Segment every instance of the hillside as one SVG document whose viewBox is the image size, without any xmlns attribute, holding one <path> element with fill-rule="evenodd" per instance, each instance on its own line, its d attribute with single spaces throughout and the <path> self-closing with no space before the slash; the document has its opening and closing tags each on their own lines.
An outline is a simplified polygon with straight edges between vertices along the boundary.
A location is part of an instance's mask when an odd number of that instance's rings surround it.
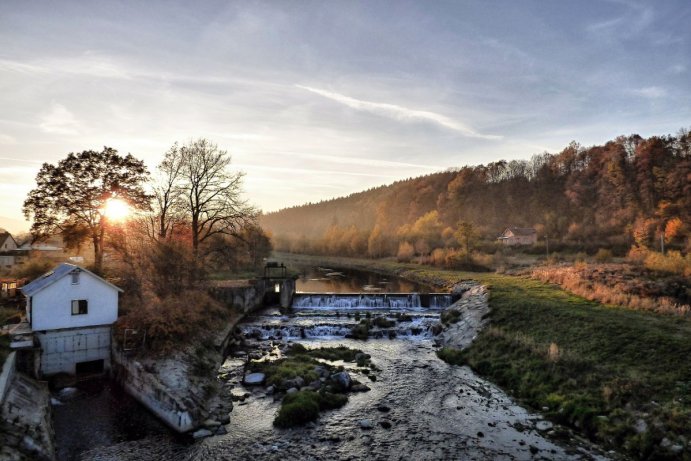
<svg viewBox="0 0 691 461">
<path fill-rule="evenodd" d="M 262 226 L 273 234 L 275 247 L 286 251 L 379 256 L 396 254 L 404 243 L 414 246 L 416 254 L 429 253 L 432 249 L 458 246 L 458 226 L 460 222 L 471 223 L 474 237 L 491 242 L 508 226 L 535 227 L 541 242 L 546 235 L 555 244 L 591 252 L 603 246 L 621 254 L 634 245 L 652 247 L 659 243 L 661 233 L 668 248 L 686 249 L 691 215 L 691 135 L 688 130 L 681 130 L 676 136 L 653 136 L 646 139 L 637 135 L 621 136 L 602 145 L 585 147 L 573 142 L 556 154 L 545 153 L 524 161 L 500 161 L 478 166 L 470 166 L 397 182 L 340 198 L 286 209 L 263 215 Z"/>
</svg>

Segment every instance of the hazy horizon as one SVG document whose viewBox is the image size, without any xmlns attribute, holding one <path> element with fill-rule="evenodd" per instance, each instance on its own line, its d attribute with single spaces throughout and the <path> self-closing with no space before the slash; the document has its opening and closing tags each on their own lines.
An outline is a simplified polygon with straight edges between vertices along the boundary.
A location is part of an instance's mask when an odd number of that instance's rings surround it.
<svg viewBox="0 0 691 461">
<path fill-rule="evenodd" d="M 171 144 L 205 136 L 232 154 L 234 167 L 246 172 L 245 189 L 249 201 L 266 212 L 345 195 L 406 178 L 462 166 L 507 159 L 526 159 L 542 151 L 557 152 L 573 140 L 587 146 L 634 132 L 643 136 L 671 134 L 691 125 L 689 62 L 691 55 L 691 6 L 682 1 L 653 4 L 630 1 L 592 1 L 583 3 L 499 2 L 493 9 L 482 3 L 427 2 L 208 2 L 194 6 L 181 2 L 98 2 L 85 6 L 77 2 L 10 2 L 0 5 L 0 82 L 3 113 L 0 119 L 0 216 L 22 221 L 21 207 L 42 162 L 56 163 L 69 153 L 109 146 L 144 160 L 152 171 Z"/>
</svg>

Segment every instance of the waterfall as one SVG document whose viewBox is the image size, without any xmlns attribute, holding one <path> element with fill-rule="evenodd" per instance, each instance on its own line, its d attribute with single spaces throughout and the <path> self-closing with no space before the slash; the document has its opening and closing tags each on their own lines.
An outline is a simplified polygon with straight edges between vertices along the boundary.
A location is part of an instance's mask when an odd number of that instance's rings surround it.
<svg viewBox="0 0 691 461">
<path fill-rule="evenodd" d="M 425 308 L 440 309 L 450 306 L 452 300 L 451 296 L 446 294 L 431 294 L 422 296 L 417 293 L 392 294 L 376 293 L 365 293 L 359 294 L 355 293 L 345 294 L 317 293 L 299 293 L 294 296 L 292 307 L 298 309 L 331 310 L 337 309 L 346 311 L 351 310 L 365 309 L 369 310 L 386 309 L 400 310 L 405 309 L 421 309 Z"/>
</svg>

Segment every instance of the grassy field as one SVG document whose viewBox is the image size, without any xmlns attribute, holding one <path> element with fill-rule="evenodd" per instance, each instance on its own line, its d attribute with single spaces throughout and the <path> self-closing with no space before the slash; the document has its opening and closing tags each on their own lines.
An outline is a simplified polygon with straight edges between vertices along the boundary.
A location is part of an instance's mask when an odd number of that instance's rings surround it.
<svg viewBox="0 0 691 461">
<path fill-rule="evenodd" d="M 444 351 L 443 355 L 459 364 L 468 364 L 479 374 L 498 384 L 521 402 L 541 411 L 554 421 L 569 426 L 607 447 L 622 451 L 638 459 L 691 459 L 689 444 L 691 440 L 691 323 L 688 319 L 630 310 L 604 305 L 567 293 L 558 287 L 527 278 L 488 273 L 473 273 L 438 270 L 416 265 L 360 259 L 296 257 L 292 255 L 277 255 L 287 262 L 317 262 L 326 265 L 390 273 L 439 287 L 448 287 L 461 280 L 474 279 L 490 287 L 491 322 L 469 349 L 461 352 Z"/>
</svg>

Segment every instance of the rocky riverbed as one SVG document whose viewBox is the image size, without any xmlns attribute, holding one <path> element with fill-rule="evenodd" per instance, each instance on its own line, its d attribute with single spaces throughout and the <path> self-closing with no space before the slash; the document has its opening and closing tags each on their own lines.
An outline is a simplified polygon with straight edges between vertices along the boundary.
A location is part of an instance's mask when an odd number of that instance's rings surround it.
<svg viewBox="0 0 691 461">
<path fill-rule="evenodd" d="M 206 439 L 190 448 L 190 459 L 198 460 L 247 458 L 258 459 L 436 459 L 504 459 L 508 460 L 533 459 L 607 459 L 586 444 L 512 402 L 502 391 L 474 375 L 469 368 L 449 365 L 436 358 L 434 343 L 429 340 L 414 341 L 381 339 L 364 342 L 351 340 L 333 341 L 301 341 L 307 347 L 344 345 L 362 350 L 371 356 L 378 369 L 376 382 L 368 382 L 369 392 L 352 394 L 349 403 L 342 408 L 323 413 L 318 421 L 301 428 L 277 429 L 271 425 L 280 404 L 262 387 L 237 386 L 236 391 L 242 398 L 233 411 L 228 434 Z M 354 377 L 364 381 L 364 377 L 351 370 Z M 229 379 L 238 379 L 230 372 Z"/>
</svg>

